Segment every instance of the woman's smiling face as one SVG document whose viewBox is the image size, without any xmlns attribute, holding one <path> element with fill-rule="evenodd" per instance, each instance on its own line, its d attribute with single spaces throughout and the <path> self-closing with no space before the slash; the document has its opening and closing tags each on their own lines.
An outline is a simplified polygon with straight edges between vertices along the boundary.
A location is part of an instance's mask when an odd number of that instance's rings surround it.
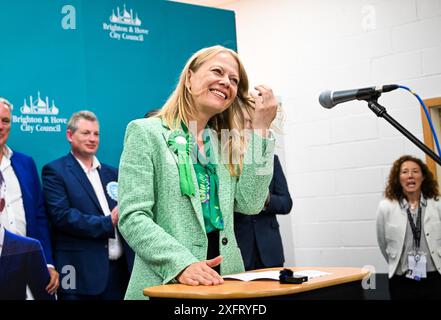
<svg viewBox="0 0 441 320">
<path fill-rule="evenodd" d="M 211 116 L 221 113 L 229 107 L 236 98 L 238 89 L 239 80 L 239 65 L 235 58 L 230 54 L 226 52 L 221 52 L 205 62 L 195 71 L 190 70 L 189 79 L 189 86 L 192 94 L 196 109 L 198 111 Z"/>
</svg>

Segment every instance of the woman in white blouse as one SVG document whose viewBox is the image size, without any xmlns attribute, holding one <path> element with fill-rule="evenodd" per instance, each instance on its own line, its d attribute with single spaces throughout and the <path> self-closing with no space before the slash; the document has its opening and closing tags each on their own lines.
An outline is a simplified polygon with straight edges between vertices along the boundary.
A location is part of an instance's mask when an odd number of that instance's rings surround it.
<svg viewBox="0 0 441 320">
<path fill-rule="evenodd" d="M 389 284 L 391 299 L 441 299 L 441 201 L 439 201 L 439 191 L 437 182 L 428 168 L 420 159 L 405 154 L 395 161 L 390 172 L 385 192 L 385 198 L 380 202 L 377 212 L 377 238 L 380 249 L 389 266 Z"/>
</svg>

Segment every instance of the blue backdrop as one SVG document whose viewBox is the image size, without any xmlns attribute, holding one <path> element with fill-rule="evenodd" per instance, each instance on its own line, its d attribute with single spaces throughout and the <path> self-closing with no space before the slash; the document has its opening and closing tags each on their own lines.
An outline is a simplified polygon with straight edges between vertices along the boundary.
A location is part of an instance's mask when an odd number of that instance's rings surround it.
<svg viewBox="0 0 441 320">
<path fill-rule="evenodd" d="M 70 147 L 65 136 L 67 121 L 73 112 L 86 109 L 96 112 L 100 122 L 101 139 L 98 157 L 104 162 L 118 167 L 126 125 L 133 119 L 143 117 L 147 111 L 161 107 L 175 86 L 180 72 L 186 61 L 192 53 L 203 47 L 220 44 L 236 50 L 235 14 L 230 11 L 158 0 L 68 0 L 0 0 L 0 95 L 9 99 L 14 105 L 11 134 L 8 143 L 11 148 L 28 154 L 36 160 L 39 169 L 46 163 L 67 153 Z"/>
</svg>

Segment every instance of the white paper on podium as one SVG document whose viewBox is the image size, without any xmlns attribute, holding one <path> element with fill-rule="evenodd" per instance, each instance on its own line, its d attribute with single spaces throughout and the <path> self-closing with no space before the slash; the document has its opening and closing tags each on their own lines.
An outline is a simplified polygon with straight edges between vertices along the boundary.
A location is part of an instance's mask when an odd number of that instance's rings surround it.
<svg viewBox="0 0 441 320">
<path fill-rule="evenodd" d="M 280 271 L 265 271 L 261 272 L 248 272 L 244 273 L 234 274 L 223 276 L 224 279 L 232 279 L 244 281 L 263 280 L 274 280 L 279 281 Z M 294 272 L 294 276 L 307 276 L 308 280 L 319 277 L 331 274 L 331 273 L 314 270 L 301 270 L 303 271 Z"/>
</svg>

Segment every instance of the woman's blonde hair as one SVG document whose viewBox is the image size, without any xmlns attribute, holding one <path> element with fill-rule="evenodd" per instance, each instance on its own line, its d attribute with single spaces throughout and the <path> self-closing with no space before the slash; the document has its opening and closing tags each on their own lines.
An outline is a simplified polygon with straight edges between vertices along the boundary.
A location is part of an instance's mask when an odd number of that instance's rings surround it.
<svg viewBox="0 0 441 320">
<path fill-rule="evenodd" d="M 219 138 L 222 130 L 227 130 L 230 132 L 243 132 L 245 119 L 244 112 L 247 112 L 252 115 L 254 110 L 254 102 L 252 98 L 249 94 L 249 86 L 248 77 L 244 67 L 237 53 L 230 49 L 218 45 L 199 50 L 190 57 L 181 73 L 177 86 L 162 108 L 155 116 L 164 119 L 171 129 L 178 129 L 182 121 L 188 128 L 190 119 L 195 119 L 197 112 L 189 85 L 189 80 L 190 70 L 195 72 L 208 60 L 221 53 L 228 53 L 235 59 L 239 67 L 239 80 L 237 94 L 236 98 L 226 110 L 214 116 L 209 120 L 208 124 L 210 128 L 216 131 Z M 243 155 L 246 142 L 242 134 L 238 137 L 231 133 L 228 138 L 221 147 L 224 152 L 228 152 L 228 164 L 229 170 L 232 176 L 236 176 L 240 175 L 243 165 Z M 239 155 L 239 162 L 234 159 L 235 155 Z"/>
</svg>

